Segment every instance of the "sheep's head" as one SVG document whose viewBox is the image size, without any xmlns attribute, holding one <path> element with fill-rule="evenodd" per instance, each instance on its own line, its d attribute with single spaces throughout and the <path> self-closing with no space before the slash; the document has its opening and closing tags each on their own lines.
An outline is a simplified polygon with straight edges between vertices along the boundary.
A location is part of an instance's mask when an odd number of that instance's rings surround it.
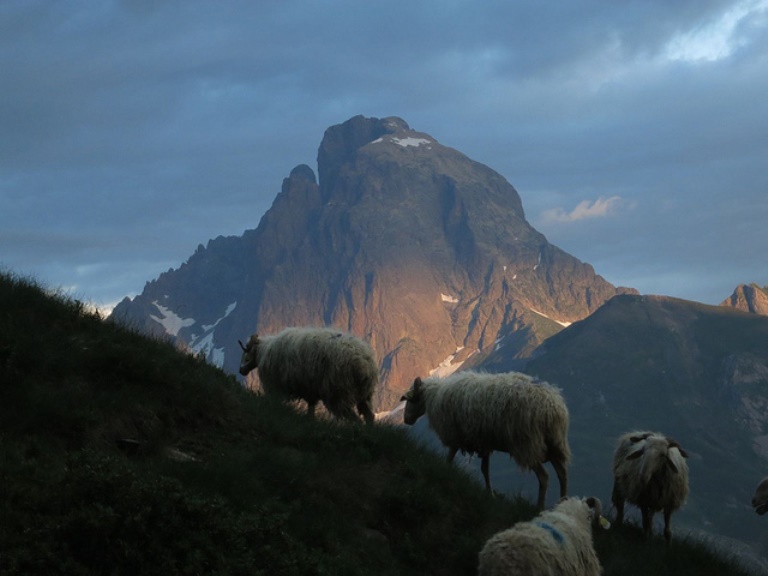
<svg viewBox="0 0 768 576">
<path fill-rule="evenodd" d="M 414 424 L 426 411 L 426 401 L 423 386 L 423 382 L 419 376 L 414 381 L 411 388 L 402 396 L 401 401 L 406 401 L 404 413 L 404 423 L 410 425 Z"/>
<path fill-rule="evenodd" d="M 589 497 L 584 499 L 588 509 L 590 521 L 592 525 L 593 530 L 600 528 L 605 529 L 609 529 L 611 524 L 601 513 L 602 511 L 602 505 L 600 500 L 595 497 Z"/>
<path fill-rule="evenodd" d="M 669 453 L 675 448 L 683 458 L 689 457 L 685 451 L 676 441 L 662 436 L 650 434 L 647 434 L 640 437 L 629 439 L 634 443 L 638 443 L 643 442 L 641 448 L 632 452 L 627 456 L 626 460 L 633 460 L 643 457 L 641 468 L 641 478 L 644 483 L 648 483 L 654 475 L 668 471 L 675 474 L 679 472 L 678 467 Z"/>
<path fill-rule="evenodd" d="M 768 510 L 768 477 L 765 477 L 758 485 L 752 499 L 752 505 L 758 515 L 764 515 Z"/>
<path fill-rule="evenodd" d="M 258 334 L 253 334 L 249 339 L 245 346 L 239 339 L 238 342 L 243 352 L 241 359 L 239 373 L 244 376 L 257 367 L 258 363 L 258 353 L 259 341 Z"/>
</svg>

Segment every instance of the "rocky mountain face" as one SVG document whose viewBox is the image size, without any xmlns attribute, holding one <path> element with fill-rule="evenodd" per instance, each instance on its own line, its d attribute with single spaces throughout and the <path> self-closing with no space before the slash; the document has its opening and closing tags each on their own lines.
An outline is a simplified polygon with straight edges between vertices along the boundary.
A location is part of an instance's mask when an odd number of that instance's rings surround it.
<svg viewBox="0 0 768 576">
<path fill-rule="evenodd" d="M 445 372 L 487 361 L 523 360 L 547 337 L 594 312 L 611 297 L 634 290 L 615 287 L 596 274 L 592 267 L 554 246 L 527 223 L 518 192 L 497 172 L 436 141 L 432 136 L 412 130 L 403 119 L 355 117 L 326 131 L 318 152 L 318 179 L 310 166 L 298 165 L 283 182 L 282 189 L 256 228 L 238 237 L 218 238 L 199 248 L 185 264 L 148 283 L 140 296 L 119 303 L 112 315 L 143 330 L 170 337 L 235 373 L 240 355 L 237 341 L 256 331 L 267 335 L 293 325 L 331 325 L 354 333 L 370 341 L 381 363 L 382 384 L 375 402 L 380 409 L 390 409 L 416 376 L 438 369 Z"/>
<path fill-rule="evenodd" d="M 660 431 L 675 438 L 689 452 L 690 496 L 684 508 L 673 516 L 673 527 L 704 531 L 747 542 L 768 558 L 768 523 L 751 509 L 750 500 L 757 483 L 768 474 L 768 317 L 661 296 L 622 295 L 615 297 L 589 317 L 566 328 L 542 344 L 523 371 L 561 387 L 571 415 L 570 440 L 574 458 L 570 469 L 571 491 L 576 494 L 594 493 L 609 503 L 612 485 L 611 465 L 615 441 L 622 433 L 637 429 Z M 506 478 L 498 483 L 514 492 L 524 489 L 535 490 L 535 477 L 518 472 L 503 454 L 490 466 Z"/>
<path fill-rule="evenodd" d="M 768 286 L 761 288 L 757 285 L 753 283 L 748 285 L 743 284 L 738 286 L 730 297 L 722 302 L 720 306 L 729 306 L 741 310 L 752 313 L 764 315 L 768 315 Z"/>
</svg>

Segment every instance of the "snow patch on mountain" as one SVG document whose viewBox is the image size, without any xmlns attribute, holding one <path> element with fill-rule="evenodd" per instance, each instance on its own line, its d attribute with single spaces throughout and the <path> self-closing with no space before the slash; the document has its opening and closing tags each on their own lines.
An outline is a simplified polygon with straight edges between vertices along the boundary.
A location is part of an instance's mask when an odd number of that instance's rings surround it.
<svg viewBox="0 0 768 576">
<path fill-rule="evenodd" d="M 196 321 L 192 318 L 182 318 L 168 308 L 163 306 L 157 301 L 153 301 L 152 303 L 158 310 L 162 316 L 150 315 L 150 318 L 162 325 L 166 333 L 172 336 L 176 337 L 181 329 L 190 326 L 194 325 Z"/>
<path fill-rule="evenodd" d="M 223 367 L 225 356 L 225 349 L 215 347 L 214 342 L 215 329 L 222 320 L 231 314 L 238 302 L 232 302 L 226 309 L 224 315 L 211 324 L 204 324 L 200 326 L 203 332 L 199 334 L 192 333 L 189 339 L 189 350 L 194 354 L 203 354 L 209 362 L 219 367 Z M 150 318 L 162 325 L 167 335 L 178 337 L 181 330 L 195 325 L 197 321 L 193 318 L 183 318 L 169 308 L 162 305 L 157 301 L 152 302 L 161 315 L 150 315 Z"/>
<path fill-rule="evenodd" d="M 393 137 L 391 141 L 403 147 L 413 146 L 418 147 L 423 144 L 432 144 L 431 140 L 423 138 L 417 138 L 411 137 L 401 138 Z"/>
<path fill-rule="evenodd" d="M 429 375 L 442 378 L 447 376 L 458 370 L 460 366 L 465 362 L 463 361 L 453 363 L 455 356 L 465 347 L 457 347 L 456 351 L 445 359 L 434 369 L 430 370 Z"/>
<path fill-rule="evenodd" d="M 216 326 L 232 312 L 237 307 L 237 302 L 232 302 L 226 309 L 224 315 L 212 324 L 202 325 L 204 333 L 199 336 L 193 333 L 190 339 L 190 349 L 195 354 L 204 354 L 208 361 L 219 367 L 223 366 L 225 358 L 225 347 L 217 348 L 214 344 L 214 335 Z"/>
<path fill-rule="evenodd" d="M 557 320 L 556 320 L 537 310 L 532 308 L 528 309 L 538 315 L 553 321 L 565 327 L 569 326 L 572 322 L 565 322 Z"/>
<path fill-rule="evenodd" d="M 402 147 L 410 147 L 408 146 L 418 147 L 422 145 L 426 145 L 427 149 L 431 149 L 430 145 L 434 142 L 425 138 L 407 137 L 403 138 L 393 137 L 388 138 L 389 141 Z M 370 143 L 373 144 L 384 142 L 384 138 L 380 137 Z"/>
</svg>

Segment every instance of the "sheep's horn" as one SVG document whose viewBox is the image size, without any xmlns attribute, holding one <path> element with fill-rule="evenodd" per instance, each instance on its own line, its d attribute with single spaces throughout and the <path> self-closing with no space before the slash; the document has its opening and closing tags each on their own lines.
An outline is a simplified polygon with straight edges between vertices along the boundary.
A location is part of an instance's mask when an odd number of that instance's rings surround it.
<svg viewBox="0 0 768 576">
<path fill-rule="evenodd" d="M 239 339 L 238 342 L 242 350 L 245 352 L 247 351 L 247 349 Z"/>
<path fill-rule="evenodd" d="M 680 453 L 684 458 L 688 458 L 688 454 L 687 453 L 679 444 L 679 443 L 673 440 L 669 440 L 668 443 L 668 448 L 677 448 Z"/>
<path fill-rule="evenodd" d="M 678 469 L 677 467 L 672 460 L 668 457 L 667 456 L 666 461 L 667 465 L 673 473 L 678 473 Z"/>
</svg>

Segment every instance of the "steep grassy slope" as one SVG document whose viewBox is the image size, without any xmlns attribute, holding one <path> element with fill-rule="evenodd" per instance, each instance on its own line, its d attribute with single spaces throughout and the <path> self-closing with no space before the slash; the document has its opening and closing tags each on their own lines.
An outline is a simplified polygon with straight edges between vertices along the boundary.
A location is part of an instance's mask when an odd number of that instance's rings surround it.
<svg viewBox="0 0 768 576">
<path fill-rule="evenodd" d="M 417 445 L 398 427 L 339 424 L 310 418 L 241 389 L 231 377 L 168 344 L 140 336 L 89 313 L 80 301 L 50 295 L 33 283 L 5 274 L 0 279 L 0 574 L 297 574 L 475 574 L 477 552 L 490 534 L 534 513 L 529 503 L 488 496 L 474 480 Z M 708 551 L 677 542 L 668 551 L 660 542 L 641 543 L 635 530 L 629 529 L 603 535 L 597 543 L 608 574 L 745 574 Z M 633 559 L 641 558 L 653 571 L 643 571 Z"/>
</svg>

